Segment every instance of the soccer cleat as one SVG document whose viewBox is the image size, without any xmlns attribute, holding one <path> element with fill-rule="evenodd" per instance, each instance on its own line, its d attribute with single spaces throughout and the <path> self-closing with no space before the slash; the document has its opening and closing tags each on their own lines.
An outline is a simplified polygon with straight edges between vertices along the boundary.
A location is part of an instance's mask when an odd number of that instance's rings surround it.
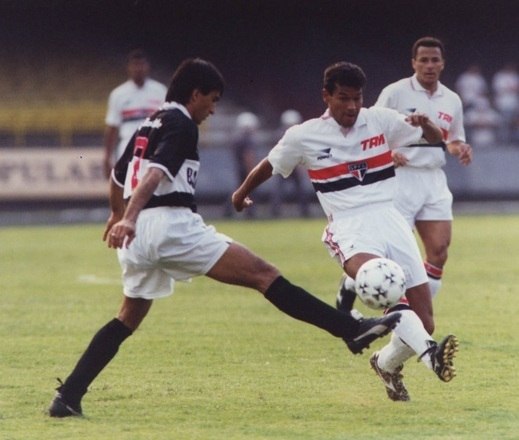
<svg viewBox="0 0 519 440">
<path fill-rule="evenodd" d="M 419 360 L 426 355 L 430 353 L 433 370 L 440 380 L 447 382 L 451 381 L 456 375 L 456 370 L 453 364 L 454 358 L 459 349 L 459 343 L 457 337 L 453 335 L 448 335 L 438 344 L 432 340 L 430 343 L 430 347 L 417 359 Z"/>
<path fill-rule="evenodd" d="M 362 350 L 369 348 L 370 343 L 379 338 L 389 333 L 397 324 L 400 320 L 401 314 L 397 312 L 392 312 L 380 318 L 363 318 L 359 320 L 359 328 L 356 336 L 348 339 L 344 338 L 344 340 L 350 350 L 353 354 L 362 354 Z"/>
<path fill-rule="evenodd" d="M 370 358 L 370 365 L 385 385 L 387 396 L 394 401 L 409 401 L 410 397 L 406 388 L 402 380 L 403 376 L 401 373 L 404 365 L 401 365 L 392 373 L 382 370 L 378 364 L 378 352 L 375 352 Z"/>
<path fill-rule="evenodd" d="M 83 416 L 80 402 L 75 403 L 68 401 L 62 392 L 63 385 L 61 381 L 58 379 L 61 384 L 56 390 L 57 392 L 49 407 L 48 412 L 50 417 L 55 417 L 60 418 L 72 416 Z"/>
</svg>

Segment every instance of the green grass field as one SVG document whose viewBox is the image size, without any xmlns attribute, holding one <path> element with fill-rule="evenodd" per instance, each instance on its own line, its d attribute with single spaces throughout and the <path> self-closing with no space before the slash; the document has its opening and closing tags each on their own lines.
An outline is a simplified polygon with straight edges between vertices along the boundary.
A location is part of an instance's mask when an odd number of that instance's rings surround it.
<svg viewBox="0 0 519 440">
<path fill-rule="evenodd" d="M 157 301 L 140 329 L 123 345 L 117 357 L 96 380 L 83 400 L 84 418 L 58 420 L 47 417 L 44 412 L 53 396 L 57 377 L 65 378 L 95 331 L 115 315 L 121 298 L 117 257 L 100 240 L 103 226 L 0 228 L 0 438 L 4 440 L 145 440 L 224 440 L 467 439 L 519 439 L 519 376 L 517 369 L 519 346 L 519 269 L 519 218 L 515 216 L 458 217 L 454 224 L 454 237 L 442 292 L 435 301 L 437 339 L 452 331 L 460 338 L 460 352 L 457 361 L 458 377 L 449 384 L 442 383 L 421 363 L 410 361 L 403 372 L 412 402 L 395 404 L 387 399 L 381 383 L 368 366 L 369 354 L 353 357 L 341 341 L 320 330 L 288 318 L 253 291 L 222 285 L 204 278 L 177 285 L 174 297 Z M 320 243 L 323 220 L 285 221 L 216 222 L 218 228 L 279 266 L 287 277 L 332 304 L 341 272 Z"/>
</svg>

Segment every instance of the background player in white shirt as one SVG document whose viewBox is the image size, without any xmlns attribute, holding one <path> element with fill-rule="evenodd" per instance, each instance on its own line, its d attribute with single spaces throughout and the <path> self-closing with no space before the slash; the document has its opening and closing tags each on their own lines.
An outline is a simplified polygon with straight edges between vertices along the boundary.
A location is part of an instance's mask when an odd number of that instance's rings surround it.
<svg viewBox="0 0 519 440">
<path fill-rule="evenodd" d="M 413 148 L 405 147 L 397 149 L 393 156 L 396 164 L 397 190 L 395 197 L 396 207 L 416 230 L 423 242 L 425 253 L 425 266 L 429 279 L 431 292 L 434 297 L 440 289 L 442 276 L 452 235 L 452 195 L 448 187 L 446 176 L 442 168 L 446 162 L 445 149 L 432 146 L 428 148 Z M 379 96 L 376 105 L 391 108 L 405 114 L 414 111 L 425 113 L 441 128 L 447 152 L 456 157 L 463 166 L 472 162 L 472 148 L 465 140 L 462 103 L 458 95 L 440 82 L 440 77 L 445 65 L 443 44 L 440 40 L 430 37 L 424 37 L 415 42 L 412 49 L 412 65 L 415 73 L 412 77 L 403 79 L 386 87 Z"/>
<path fill-rule="evenodd" d="M 325 69 L 322 96 L 328 108 L 323 115 L 290 128 L 268 155 L 251 172 L 233 195 L 233 204 L 239 212 L 253 203 L 248 194 L 274 174 L 288 177 L 299 164 L 306 168 L 319 200 L 329 222 L 323 234 L 323 241 L 331 254 L 339 263 L 346 274 L 353 278 L 362 264 L 375 257 L 388 257 L 401 265 L 406 275 L 407 288 L 405 301 L 394 309 L 401 309 L 401 321 L 393 331 L 399 344 L 396 348 L 390 344 L 389 348 L 371 358 L 371 363 L 396 400 L 408 400 L 409 396 L 399 376 L 392 374 L 387 377 L 375 367 L 378 358 L 391 356 L 402 347 L 411 348 L 442 381 L 450 381 L 455 375 L 453 360 L 457 347 L 457 338 L 450 334 L 438 345 L 431 336 L 434 329 L 432 302 L 426 275 L 416 241 L 404 218 L 393 206 L 395 176 L 391 150 L 398 146 L 416 143 L 423 137 L 430 143 L 441 142 L 441 131 L 426 115 L 415 113 L 406 117 L 394 110 L 379 107 L 363 108 L 363 89 L 366 79 L 361 68 L 351 63 L 339 62 Z M 354 353 L 363 352 L 354 344 L 347 344 Z"/>
<path fill-rule="evenodd" d="M 167 92 L 167 87 L 158 81 L 149 78 L 150 68 L 150 62 L 145 52 L 139 49 L 130 52 L 127 59 L 127 66 L 128 80 L 122 84 L 113 89 L 109 96 L 107 113 L 105 118 L 104 149 L 104 160 L 103 164 L 106 177 L 108 178 L 115 162 L 121 157 L 128 142 L 141 123 L 163 103 Z"/>
</svg>

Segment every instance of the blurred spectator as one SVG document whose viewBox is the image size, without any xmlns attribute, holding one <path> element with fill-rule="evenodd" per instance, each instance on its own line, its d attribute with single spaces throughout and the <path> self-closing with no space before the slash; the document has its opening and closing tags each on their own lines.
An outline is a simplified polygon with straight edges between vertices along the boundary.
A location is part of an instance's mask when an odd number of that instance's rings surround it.
<svg viewBox="0 0 519 440">
<path fill-rule="evenodd" d="M 140 124 L 164 102 L 167 90 L 165 85 L 148 77 L 150 70 L 150 62 L 145 52 L 139 49 L 130 52 L 127 58 L 127 68 L 128 80 L 114 89 L 109 96 L 107 113 L 105 120 L 106 125 L 104 137 L 104 169 L 107 179 L 115 162 L 122 154 L 128 142 Z"/>
<path fill-rule="evenodd" d="M 501 123 L 501 116 L 491 105 L 487 97 L 479 97 L 465 113 L 465 124 L 470 134 L 470 142 L 473 148 L 492 148 L 496 146 L 497 142 L 497 133 Z"/>
<path fill-rule="evenodd" d="M 503 143 L 507 144 L 512 142 L 513 132 L 516 121 L 519 111 L 519 76 L 516 67 L 513 63 L 507 63 L 498 71 L 494 75 L 492 81 L 492 87 L 494 95 L 494 101 L 495 107 L 502 117 L 502 124 L 499 133 L 499 141 Z"/>
<path fill-rule="evenodd" d="M 238 115 L 236 119 L 234 139 L 232 143 L 233 153 L 236 169 L 237 178 L 240 183 L 244 180 L 252 169 L 256 165 L 257 159 L 256 160 L 258 145 L 258 131 L 260 127 L 260 123 L 259 119 L 254 113 L 248 112 L 243 112 Z M 229 197 L 228 203 L 226 205 L 224 215 L 227 217 L 231 217 L 234 211 Z M 256 211 L 254 205 L 244 213 L 249 217 L 255 217 Z"/>
<path fill-rule="evenodd" d="M 458 78 L 456 82 L 456 89 L 463 103 L 465 109 L 467 109 L 474 105 L 479 98 L 483 97 L 487 97 L 489 92 L 487 82 L 481 72 L 480 65 L 474 64 L 468 67 Z"/>
<path fill-rule="evenodd" d="M 308 201 L 304 191 L 304 185 L 305 176 L 301 173 L 305 173 L 301 168 L 297 168 L 287 179 L 283 179 L 280 175 L 276 175 L 272 176 L 273 183 L 270 200 L 271 206 L 271 215 L 274 217 L 280 217 L 282 204 L 285 198 L 292 202 L 297 201 L 300 216 L 307 218 L 309 214 Z M 275 143 L 284 135 L 286 130 L 292 126 L 302 122 L 302 115 L 296 110 L 290 109 L 283 112 L 280 118 L 280 125 L 276 133 Z M 290 183 L 292 187 L 292 191 L 288 197 L 285 197 L 286 190 L 288 189 Z"/>
</svg>

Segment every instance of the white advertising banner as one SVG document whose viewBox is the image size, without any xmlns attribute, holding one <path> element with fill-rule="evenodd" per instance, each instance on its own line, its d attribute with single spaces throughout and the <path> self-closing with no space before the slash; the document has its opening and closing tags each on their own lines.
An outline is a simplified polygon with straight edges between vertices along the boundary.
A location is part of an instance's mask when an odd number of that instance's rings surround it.
<svg viewBox="0 0 519 440">
<path fill-rule="evenodd" d="M 35 200 L 58 199 L 106 199 L 108 192 L 108 180 L 104 177 L 102 164 L 103 150 L 99 147 L 76 147 L 74 148 L 8 148 L 0 149 L 0 201 L 15 201 L 27 199 Z"/>
</svg>

